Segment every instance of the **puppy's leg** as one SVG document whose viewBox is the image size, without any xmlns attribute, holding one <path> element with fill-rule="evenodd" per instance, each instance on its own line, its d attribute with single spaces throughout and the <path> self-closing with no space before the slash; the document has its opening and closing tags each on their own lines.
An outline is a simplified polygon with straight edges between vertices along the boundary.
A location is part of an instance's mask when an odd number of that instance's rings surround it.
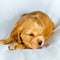
<svg viewBox="0 0 60 60">
<path fill-rule="evenodd" d="M 24 45 L 16 43 L 14 43 L 11 45 L 7 47 L 11 50 L 20 49 L 24 49 L 26 47 Z"/>
<path fill-rule="evenodd" d="M 13 40 L 9 38 L 7 39 L 0 40 L 0 44 L 8 44 L 12 42 Z"/>
</svg>

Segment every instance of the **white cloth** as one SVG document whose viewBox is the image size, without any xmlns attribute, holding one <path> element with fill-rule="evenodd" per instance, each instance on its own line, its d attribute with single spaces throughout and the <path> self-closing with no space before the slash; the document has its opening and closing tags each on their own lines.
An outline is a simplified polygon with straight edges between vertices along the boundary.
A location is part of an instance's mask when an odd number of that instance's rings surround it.
<svg viewBox="0 0 60 60">
<path fill-rule="evenodd" d="M 52 20 L 55 24 L 56 25 L 56 29 L 54 30 L 52 35 L 49 40 L 50 42 L 49 46 L 47 47 L 45 47 L 41 49 L 29 49 L 15 50 L 11 51 L 7 49 L 8 45 L 0 45 L 0 60 L 60 60 L 60 7 L 59 9 L 60 5 L 60 1 L 58 0 L 0 0 L 0 40 L 2 38 L 6 38 L 10 33 L 12 29 L 14 24 L 21 14 L 24 13 L 28 12 L 35 11 L 39 10 L 44 12 L 48 15 L 49 15 Z"/>
</svg>

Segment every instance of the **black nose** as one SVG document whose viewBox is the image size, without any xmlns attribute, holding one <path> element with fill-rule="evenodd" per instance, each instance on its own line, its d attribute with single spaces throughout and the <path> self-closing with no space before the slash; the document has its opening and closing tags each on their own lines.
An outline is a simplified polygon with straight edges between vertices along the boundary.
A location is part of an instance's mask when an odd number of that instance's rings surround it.
<svg viewBox="0 0 60 60">
<path fill-rule="evenodd" d="M 42 41 L 38 42 L 38 45 L 41 45 L 42 43 Z"/>
</svg>

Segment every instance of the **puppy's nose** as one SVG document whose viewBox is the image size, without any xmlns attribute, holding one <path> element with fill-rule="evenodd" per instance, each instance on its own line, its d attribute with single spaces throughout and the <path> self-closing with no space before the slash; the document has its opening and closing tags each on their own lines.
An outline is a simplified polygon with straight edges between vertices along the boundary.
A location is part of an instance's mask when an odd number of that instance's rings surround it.
<svg viewBox="0 0 60 60">
<path fill-rule="evenodd" d="M 42 41 L 41 41 L 37 43 L 39 44 L 37 45 L 42 45 Z"/>
</svg>

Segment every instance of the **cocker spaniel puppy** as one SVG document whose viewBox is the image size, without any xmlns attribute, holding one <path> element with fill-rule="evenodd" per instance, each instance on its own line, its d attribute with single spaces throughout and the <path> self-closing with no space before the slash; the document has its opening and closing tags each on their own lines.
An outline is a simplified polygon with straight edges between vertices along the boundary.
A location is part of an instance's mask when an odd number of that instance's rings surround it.
<svg viewBox="0 0 60 60">
<path fill-rule="evenodd" d="M 39 48 L 42 47 L 49 37 L 49 38 L 54 28 L 55 28 L 55 26 L 54 23 L 51 21 L 51 19 L 44 13 L 40 11 L 35 11 L 35 12 L 27 13 L 27 14 L 24 14 L 20 17 L 20 19 L 15 23 L 14 27 L 11 33 L 10 33 L 10 36 L 8 37 L 8 39 L 3 39 L 3 40 L 0 40 L 0 44 L 10 44 L 8 47 L 9 49 L 13 49 L 14 50 L 14 49 L 24 49 L 24 48 Z M 11 44 L 10 43 L 11 43 Z"/>
</svg>

